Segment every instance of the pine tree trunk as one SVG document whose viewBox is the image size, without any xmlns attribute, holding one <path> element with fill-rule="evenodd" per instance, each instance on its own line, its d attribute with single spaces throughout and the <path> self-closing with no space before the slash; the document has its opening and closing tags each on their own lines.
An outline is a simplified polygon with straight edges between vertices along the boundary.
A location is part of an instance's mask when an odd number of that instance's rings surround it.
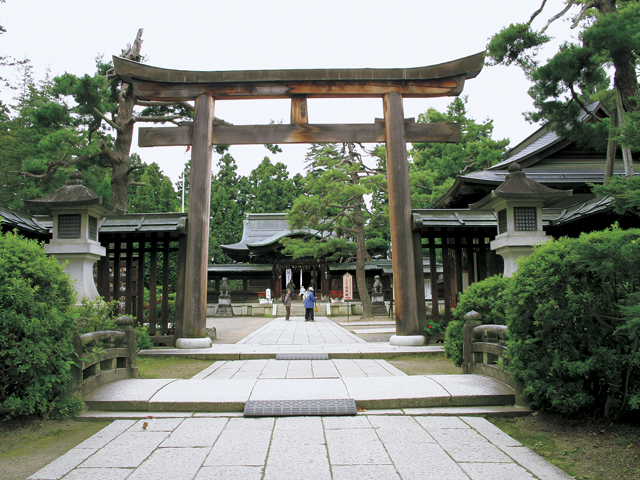
<svg viewBox="0 0 640 480">
<path fill-rule="evenodd" d="M 135 104 L 135 98 L 133 94 L 133 87 L 130 85 L 123 85 L 119 98 L 118 114 L 115 122 L 120 128 L 117 132 L 115 145 L 112 151 L 110 160 L 112 167 L 111 190 L 111 204 L 115 207 L 123 210 L 127 210 L 127 200 L 130 172 L 130 152 L 133 136 L 133 112 Z"/>
<path fill-rule="evenodd" d="M 356 234 L 356 244 L 357 248 L 356 255 L 356 280 L 360 298 L 363 309 L 362 318 L 373 318 L 373 310 L 366 283 L 365 270 L 366 257 L 365 230 L 364 219 L 362 209 L 363 197 L 360 195 L 354 198 L 355 205 L 353 211 L 353 217 Z"/>
</svg>

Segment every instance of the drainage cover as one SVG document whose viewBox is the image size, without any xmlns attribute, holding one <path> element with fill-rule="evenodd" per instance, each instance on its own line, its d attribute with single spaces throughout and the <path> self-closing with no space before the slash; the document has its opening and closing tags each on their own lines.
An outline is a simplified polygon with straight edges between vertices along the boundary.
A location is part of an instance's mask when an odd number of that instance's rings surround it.
<svg viewBox="0 0 640 480">
<path fill-rule="evenodd" d="M 244 417 L 262 417 L 285 416 L 329 416 L 333 415 L 337 416 L 356 415 L 357 411 L 354 399 L 325 399 L 323 400 L 282 400 L 260 401 L 247 401 L 245 405 L 244 412 Z"/>
<path fill-rule="evenodd" d="M 276 360 L 329 360 L 329 357 L 327 353 L 278 353 L 276 356 Z"/>
</svg>

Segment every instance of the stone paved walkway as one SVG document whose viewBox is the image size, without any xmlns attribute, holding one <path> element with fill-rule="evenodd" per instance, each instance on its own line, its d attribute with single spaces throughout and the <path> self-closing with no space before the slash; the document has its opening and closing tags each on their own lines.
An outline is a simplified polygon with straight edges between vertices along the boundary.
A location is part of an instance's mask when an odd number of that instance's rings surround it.
<svg viewBox="0 0 640 480">
<path fill-rule="evenodd" d="M 191 380 L 127 380 L 102 387 L 102 395 L 114 395 L 134 407 L 142 386 L 149 391 L 145 406 L 132 410 L 151 410 L 152 397 L 158 406 L 192 405 L 181 412 L 172 411 L 89 412 L 85 417 L 115 419 L 112 424 L 33 475 L 30 480 L 131 479 L 283 479 L 417 479 L 470 480 L 567 479 L 571 478 L 482 418 L 460 415 L 461 407 L 412 408 L 360 411 L 356 417 L 310 417 L 244 418 L 240 412 L 195 412 L 202 403 L 211 402 L 211 397 L 232 398 L 238 385 L 246 387 L 245 397 L 268 399 L 323 398 L 355 398 L 358 405 L 367 405 L 361 398 L 406 396 L 406 391 L 423 389 L 433 383 L 455 406 L 455 399 L 474 396 L 473 388 L 495 389 L 490 378 L 463 375 L 433 376 L 407 376 L 382 359 L 350 359 L 277 361 L 273 359 L 221 361 L 204 370 Z M 319 347 L 358 347 L 352 354 L 386 352 L 389 346 L 367 344 L 327 319 L 320 319 L 316 322 L 274 320 L 233 346 L 241 352 L 254 348 L 299 349 L 304 352 L 315 351 Z M 470 409 L 472 414 L 491 413 L 492 406 Z M 343 384 L 342 397 L 336 397 L 333 389 Z"/>
</svg>

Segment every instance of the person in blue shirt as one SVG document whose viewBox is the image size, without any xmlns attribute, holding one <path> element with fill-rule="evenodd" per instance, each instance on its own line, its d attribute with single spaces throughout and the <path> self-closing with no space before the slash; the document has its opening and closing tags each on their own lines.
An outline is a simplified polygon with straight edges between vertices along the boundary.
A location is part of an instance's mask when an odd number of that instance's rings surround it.
<svg viewBox="0 0 640 480">
<path fill-rule="evenodd" d="M 305 321 L 309 321 L 311 322 L 315 321 L 314 316 L 314 311 L 316 300 L 314 293 L 314 289 L 310 286 L 304 295 L 305 317 Z"/>
</svg>

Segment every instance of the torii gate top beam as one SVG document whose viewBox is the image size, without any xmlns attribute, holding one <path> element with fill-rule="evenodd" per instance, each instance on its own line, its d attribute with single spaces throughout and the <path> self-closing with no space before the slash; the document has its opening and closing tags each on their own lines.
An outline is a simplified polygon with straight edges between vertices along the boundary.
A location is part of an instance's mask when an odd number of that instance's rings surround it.
<svg viewBox="0 0 640 480">
<path fill-rule="evenodd" d="M 484 51 L 477 54 L 441 64 L 423 67 L 390 69 L 313 69 L 291 70 L 203 71 L 188 71 L 158 68 L 135 62 L 119 57 L 113 57 L 116 74 L 125 82 L 134 84 L 134 94 L 141 100 L 164 100 L 179 101 L 192 100 L 201 95 L 211 96 L 217 99 L 252 99 L 289 98 L 300 96 L 312 98 L 379 97 L 391 92 L 398 92 L 404 97 L 427 97 L 456 96 L 462 92 L 465 80 L 477 76 L 484 64 Z"/>
</svg>

